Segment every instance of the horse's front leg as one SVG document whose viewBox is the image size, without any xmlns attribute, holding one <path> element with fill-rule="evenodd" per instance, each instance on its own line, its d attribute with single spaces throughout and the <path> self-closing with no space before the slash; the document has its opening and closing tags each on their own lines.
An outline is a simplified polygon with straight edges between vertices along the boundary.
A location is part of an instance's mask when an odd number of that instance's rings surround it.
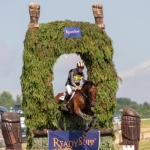
<svg viewBox="0 0 150 150">
<path fill-rule="evenodd" d="M 81 110 L 79 107 L 78 109 L 74 112 L 78 115 L 84 120 L 85 124 L 85 131 L 88 131 L 89 130 L 88 123 L 88 119 L 87 118 Z"/>
<path fill-rule="evenodd" d="M 93 117 L 89 125 L 89 129 L 92 127 L 97 117 L 97 114 L 95 113 L 91 110 L 90 109 L 89 115 L 93 116 Z"/>
</svg>

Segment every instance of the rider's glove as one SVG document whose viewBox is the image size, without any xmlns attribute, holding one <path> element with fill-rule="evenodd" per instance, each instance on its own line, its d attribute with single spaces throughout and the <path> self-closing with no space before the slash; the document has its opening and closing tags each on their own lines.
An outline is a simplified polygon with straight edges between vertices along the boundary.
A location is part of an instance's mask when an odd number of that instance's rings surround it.
<svg viewBox="0 0 150 150">
<path fill-rule="evenodd" d="M 80 90 L 81 90 L 81 87 L 80 86 L 76 86 L 77 89 Z"/>
</svg>

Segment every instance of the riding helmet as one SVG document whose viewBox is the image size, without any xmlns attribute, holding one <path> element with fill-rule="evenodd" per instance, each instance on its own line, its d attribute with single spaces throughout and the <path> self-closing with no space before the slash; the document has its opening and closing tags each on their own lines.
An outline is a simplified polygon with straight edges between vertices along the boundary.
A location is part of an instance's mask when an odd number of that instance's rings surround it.
<svg viewBox="0 0 150 150">
<path fill-rule="evenodd" d="M 78 67 L 84 68 L 84 62 L 78 62 L 77 64 L 77 68 Z"/>
</svg>

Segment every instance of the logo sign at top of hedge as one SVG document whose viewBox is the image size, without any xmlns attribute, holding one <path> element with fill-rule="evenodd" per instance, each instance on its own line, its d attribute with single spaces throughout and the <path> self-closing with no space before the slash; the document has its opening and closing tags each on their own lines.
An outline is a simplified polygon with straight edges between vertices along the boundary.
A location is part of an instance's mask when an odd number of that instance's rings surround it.
<svg viewBox="0 0 150 150">
<path fill-rule="evenodd" d="M 72 38 L 70 37 L 78 38 L 82 37 L 81 33 L 81 29 L 78 27 L 68 27 L 64 29 L 64 34 L 66 38 Z"/>
</svg>

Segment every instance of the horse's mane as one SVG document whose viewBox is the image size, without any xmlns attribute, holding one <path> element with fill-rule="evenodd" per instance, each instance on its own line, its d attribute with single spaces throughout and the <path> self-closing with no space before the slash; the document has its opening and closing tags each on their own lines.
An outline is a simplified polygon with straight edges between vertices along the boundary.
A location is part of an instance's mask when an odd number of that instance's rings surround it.
<svg viewBox="0 0 150 150">
<path fill-rule="evenodd" d="M 96 85 L 92 82 L 94 81 L 87 80 L 86 82 L 85 80 L 85 84 L 84 82 L 83 87 L 87 85 L 87 84 Z"/>
</svg>

